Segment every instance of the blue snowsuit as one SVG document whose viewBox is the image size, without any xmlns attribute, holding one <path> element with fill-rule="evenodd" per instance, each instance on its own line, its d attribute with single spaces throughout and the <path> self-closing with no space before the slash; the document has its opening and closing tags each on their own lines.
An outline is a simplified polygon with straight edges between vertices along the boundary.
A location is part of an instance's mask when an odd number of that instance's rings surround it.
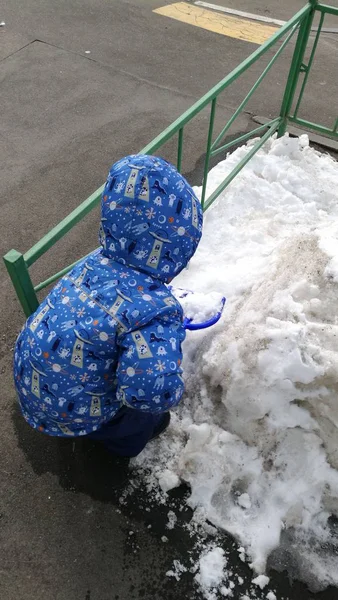
<svg viewBox="0 0 338 600">
<path fill-rule="evenodd" d="M 136 155 L 123 158 L 111 168 L 102 196 L 102 215 L 100 229 L 101 247 L 89 255 L 61 279 L 26 323 L 17 340 L 15 351 L 14 370 L 15 382 L 23 415 L 32 428 L 53 436 L 78 436 L 92 434 L 114 422 L 116 436 L 119 428 L 129 429 L 123 416 L 133 410 L 129 421 L 134 432 L 138 415 L 141 429 L 148 430 L 142 443 L 142 448 L 151 436 L 156 416 L 177 405 L 184 391 L 181 364 L 182 358 L 181 343 L 185 337 L 182 308 L 165 285 L 185 267 L 197 248 L 202 233 L 202 212 L 200 204 L 191 187 L 172 165 L 157 157 Z M 125 454 L 135 454 L 134 450 L 123 449 Z"/>
</svg>

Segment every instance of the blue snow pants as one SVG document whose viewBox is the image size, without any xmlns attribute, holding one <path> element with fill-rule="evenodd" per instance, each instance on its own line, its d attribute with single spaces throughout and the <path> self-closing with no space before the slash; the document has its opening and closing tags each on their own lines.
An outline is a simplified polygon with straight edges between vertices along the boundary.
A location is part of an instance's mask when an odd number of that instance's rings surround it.
<svg viewBox="0 0 338 600">
<path fill-rule="evenodd" d="M 133 409 L 123 406 L 114 417 L 99 429 L 86 437 L 103 443 L 106 448 L 112 453 L 120 456 L 133 457 L 137 456 L 143 449 L 156 432 L 164 418 L 164 414 L 154 414 Z"/>
</svg>

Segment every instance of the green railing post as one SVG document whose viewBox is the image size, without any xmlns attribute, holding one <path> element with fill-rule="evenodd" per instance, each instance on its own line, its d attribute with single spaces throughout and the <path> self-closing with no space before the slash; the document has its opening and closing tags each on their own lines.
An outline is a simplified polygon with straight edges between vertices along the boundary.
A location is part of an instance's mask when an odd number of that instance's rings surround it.
<svg viewBox="0 0 338 600">
<path fill-rule="evenodd" d="M 29 273 L 27 265 L 22 254 L 12 248 L 4 257 L 4 261 L 8 272 L 22 307 L 25 313 L 26 317 L 30 316 L 37 308 L 39 304 Z"/>
<path fill-rule="evenodd" d="M 286 131 L 288 119 L 293 102 L 301 70 L 301 67 L 311 31 L 312 24 L 317 3 L 318 0 L 310 0 L 311 9 L 305 19 L 301 23 L 293 56 L 290 68 L 284 95 L 281 108 L 280 115 L 282 119 L 277 135 L 280 137 L 284 135 Z"/>
<path fill-rule="evenodd" d="M 212 150 L 212 155 L 220 151 L 220 148 L 216 149 L 217 145 L 221 140 L 229 129 L 237 117 L 242 111 L 245 107 L 249 100 L 260 84 L 272 67 L 294 35 L 298 27 L 297 23 L 283 42 L 278 50 L 263 71 L 255 83 L 240 104 L 230 119 L 224 127 L 213 143 L 211 148 Z"/>
<path fill-rule="evenodd" d="M 311 69 L 316 52 L 318 43 L 322 28 L 325 16 L 325 13 L 321 13 L 320 21 L 319 23 L 317 32 L 309 60 L 307 65 L 302 64 L 302 70 L 305 74 L 299 95 L 293 115 L 296 119 L 300 107 L 305 89 Z"/>
<path fill-rule="evenodd" d="M 204 210 L 205 197 L 206 193 L 207 182 L 209 170 L 209 164 L 212 144 L 212 140 L 216 107 L 217 98 L 214 98 L 211 103 L 210 117 L 209 122 L 209 127 L 208 132 L 206 153 L 205 158 L 203 179 L 201 199 L 201 205 Z"/>
</svg>

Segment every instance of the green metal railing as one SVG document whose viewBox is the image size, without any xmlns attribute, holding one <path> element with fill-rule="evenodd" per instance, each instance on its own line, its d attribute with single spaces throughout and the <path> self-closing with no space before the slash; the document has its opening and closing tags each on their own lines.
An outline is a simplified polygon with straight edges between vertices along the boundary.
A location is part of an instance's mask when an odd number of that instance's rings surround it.
<svg viewBox="0 0 338 600">
<path fill-rule="evenodd" d="M 175 121 L 140 151 L 146 154 L 153 154 L 177 134 L 178 138 L 176 167 L 181 170 L 184 142 L 184 128 L 198 114 L 210 104 L 210 114 L 204 165 L 204 174 L 201 198 L 203 209 L 207 210 L 215 200 L 270 137 L 275 133 L 281 136 L 286 132 L 288 121 L 338 140 L 338 117 L 331 129 L 298 117 L 299 111 L 316 51 L 326 13 L 338 16 L 338 8 L 322 4 L 315 0 L 310 0 L 307 4 L 279 29 L 275 34 L 194 104 Z M 27 317 L 38 308 L 37 292 L 46 287 L 68 272 L 78 261 L 66 267 L 46 280 L 34 286 L 29 273 L 29 267 L 46 252 L 99 203 L 103 189 L 103 185 L 24 254 L 12 249 L 3 257 L 18 298 Z M 296 33 L 297 37 L 281 107 L 280 113 L 277 117 L 228 143 L 222 145 L 222 141 L 237 117 L 244 109 L 253 94 Z M 215 116 L 218 96 L 273 47 L 282 42 L 264 70 L 222 130 L 213 142 Z M 218 154 L 227 150 L 236 144 L 243 142 L 262 133 L 263 134 L 211 195 L 206 199 L 207 185 L 210 159 Z M 308 62 L 303 63 L 310 36 L 314 17 L 316 13 L 320 14 L 319 24 Z M 301 74 L 303 79 L 296 103 L 295 98 Z"/>
</svg>

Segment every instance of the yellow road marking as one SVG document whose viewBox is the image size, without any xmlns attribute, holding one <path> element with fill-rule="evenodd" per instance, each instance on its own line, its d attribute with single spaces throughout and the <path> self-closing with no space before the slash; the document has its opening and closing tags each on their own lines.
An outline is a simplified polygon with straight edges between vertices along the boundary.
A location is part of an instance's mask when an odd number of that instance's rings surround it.
<svg viewBox="0 0 338 600">
<path fill-rule="evenodd" d="M 278 28 L 247 20 L 231 16 L 202 8 L 183 2 L 178 2 L 173 4 L 167 5 L 154 10 L 153 12 L 164 16 L 220 34 L 260 45 L 263 43 L 276 32 Z"/>
</svg>

